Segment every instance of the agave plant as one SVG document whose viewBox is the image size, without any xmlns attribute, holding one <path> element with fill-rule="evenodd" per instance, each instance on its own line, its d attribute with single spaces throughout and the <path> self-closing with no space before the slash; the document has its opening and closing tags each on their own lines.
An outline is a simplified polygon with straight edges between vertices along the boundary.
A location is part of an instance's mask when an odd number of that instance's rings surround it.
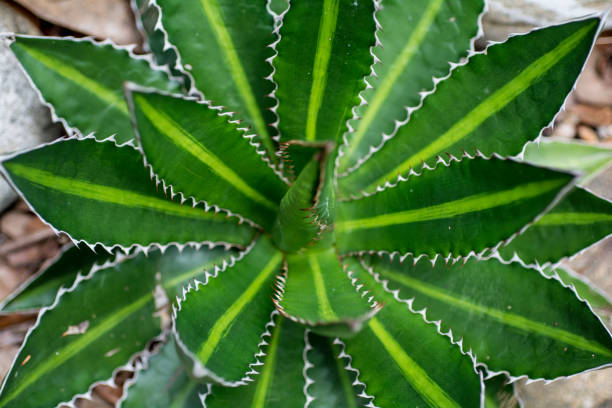
<svg viewBox="0 0 612 408">
<path fill-rule="evenodd" d="M 536 30 L 474 52 L 474 39 L 479 36 L 484 0 L 295 0 L 287 7 L 263 1 L 191 0 L 139 0 L 133 5 L 153 56 L 136 56 L 131 50 L 88 39 L 10 36 L 10 46 L 41 96 L 72 136 L 4 159 L 3 172 L 42 219 L 75 241 L 50 267 L 3 304 L 5 312 L 43 307 L 2 386 L 0 408 L 70 405 L 121 370 L 135 371 L 119 404 L 125 407 L 344 407 L 479 406 L 484 403 L 485 379 L 494 388 L 516 378 L 555 379 L 612 363 L 612 337 L 586 301 L 556 273 L 557 262 L 606 237 L 612 229 L 612 204 L 577 186 L 575 172 L 526 163 L 519 158 L 526 143 L 536 140 L 563 105 L 602 26 L 599 15 Z"/>
</svg>

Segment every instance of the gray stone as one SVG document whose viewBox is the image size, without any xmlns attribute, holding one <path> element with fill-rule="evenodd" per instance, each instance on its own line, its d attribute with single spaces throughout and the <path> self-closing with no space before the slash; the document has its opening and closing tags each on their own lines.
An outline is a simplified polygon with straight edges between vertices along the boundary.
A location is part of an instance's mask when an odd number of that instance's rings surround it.
<svg viewBox="0 0 612 408">
<path fill-rule="evenodd" d="M 38 96 L 20 68 L 16 59 L 8 47 L 7 41 L 0 41 L 0 154 L 4 155 L 30 147 L 51 140 L 59 135 L 59 127 L 51 124 L 49 110 L 40 101 Z M 7 33 L 14 32 L 35 35 L 40 34 L 38 28 L 29 20 L 21 15 L 5 2 L 0 2 L 0 33 Z M 15 193 L 5 180 L 0 179 L 0 211 L 4 210 L 16 197 Z"/>
<path fill-rule="evenodd" d="M 609 9 L 612 4 L 609 0 L 488 0 L 488 11 L 483 21 L 486 40 L 503 41 L 511 33 L 524 33 L 536 27 L 558 23 L 595 13 L 602 13 Z M 612 28 L 612 19 L 609 15 L 605 28 Z"/>
</svg>

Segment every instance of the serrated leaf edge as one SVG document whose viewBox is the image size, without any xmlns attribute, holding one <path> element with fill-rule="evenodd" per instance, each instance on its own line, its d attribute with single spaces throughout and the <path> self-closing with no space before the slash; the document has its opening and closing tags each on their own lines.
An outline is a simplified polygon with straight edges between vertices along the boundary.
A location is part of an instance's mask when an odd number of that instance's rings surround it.
<svg viewBox="0 0 612 408">
<path fill-rule="evenodd" d="M 186 76 L 189 80 L 190 87 L 186 90 L 188 94 L 201 99 L 205 99 L 203 93 L 196 88 L 194 79 L 191 73 L 185 67 L 182 62 L 182 57 L 177 47 L 169 41 L 169 36 L 162 23 L 162 14 L 163 16 L 162 8 L 158 5 L 156 0 L 148 0 L 148 7 L 155 8 L 158 14 L 158 18 L 154 28 L 155 31 L 159 31 L 162 35 L 164 43 L 163 47 L 163 51 L 170 49 L 176 54 L 176 59 L 175 66 L 172 68 Z"/>
<path fill-rule="evenodd" d="M 121 250 L 124 254 L 128 254 L 133 250 L 141 251 L 148 255 L 148 251 L 159 250 L 163 253 L 170 247 L 175 247 L 180 251 L 187 247 L 198 249 L 204 246 L 210 249 L 221 245 L 225 250 L 236 248 L 241 249 L 241 246 L 232 243 L 221 241 L 214 242 L 212 241 L 188 241 L 183 243 L 173 242 L 163 244 L 156 242 L 152 242 L 146 245 L 137 244 L 133 244 L 126 246 L 119 244 L 107 245 L 101 242 L 90 242 L 83 239 L 79 240 L 75 238 L 68 232 L 57 228 L 40 215 L 20 189 L 14 184 L 5 168 L 2 164 L 5 160 L 9 160 L 22 154 L 45 148 L 45 147 L 71 140 L 92 140 L 98 143 L 112 143 L 118 148 L 129 148 L 138 149 L 132 140 L 120 144 L 115 140 L 114 136 L 101 140 L 96 139 L 93 134 L 85 136 L 72 136 L 64 137 L 7 155 L 0 155 L 0 173 L 8 183 L 18 194 L 24 201 L 32 212 L 46 225 L 54 231 L 56 235 L 65 234 L 71 241 L 75 245 L 84 244 L 94 251 L 96 246 L 101 247 L 109 253 L 111 253 L 116 249 Z"/>
<path fill-rule="evenodd" d="M 147 346 L 144 353 L 140 356 L 139 361 L 134 361 L 131 367 L 132 377 L 126 380 L 121 388 L 123 392 L 121 396 L 114 405 L 115 408 L 120 408 L 127 398 L 128 397 L 129 389 L 138 382 L 139 376 L 143 371 L 148 369 L 149 359 L 157 355 L 161 352 L 162 346 L 167 344 L 169 334 L 167 330 L 163 330 L 161 334 L 148 342 L 150 344 L 154 341 L 161 341 L 160 347 L 153 351 L 149 351 L 149 347 Z M 110 378 L 114 378 L 114 376 Z"/>
<path fill-rule="evenodd" d="M 366 393 L 367 384 L 359 380 L 360 371 L 352 366 L 352 357 L 346 351 L 346 346 L 344 342 L 337 337 L 333 340 L 333 344 L 340 346 L 340 353 L 336 358 L 340 359 L 345 361 L 344 369 L 351 372 L 355 374 L 355 381 L 351 384 L 353 388 L 357 387 L 361 387 L 361 392 L 357 396 L 369 400 L 368 404 L 363 407 L 370 408 L 380 408 L 373 403 L 375 397 Z"/>
<path fill-rule="evenodd" d="M 136 0 L 130 0 L 129 3 L 134 19 L 135 25 L 143 41 L 142 47 L 146 54 L 149 54 L 154 61 L 157 58 L 152 53 L 149 42 L 150 35 L 147 33 L 142 22 L 143 13 L 141 13 Z M 183 90 L 187 90 L 188 87 L 186 81 L 190 79 L 185 76 L 178 76 L 172 72 L 168 64 L 156 64 L 161 66 L 168 67 L 170 72 L 171 78 L 182 84 Z M 147 7 L 147 11 L 154 7 L 151 4 L 151 0 L 148 0 L 146 7 Z M 164 44 L 166 43 L 166 37 L 164 37 Z M 167 51 L 165 45 L 163 51 Z M 154 31 L 159 31 L 154 28 Z"/>
<path fill-rule="evenodd" d="M 116 266 L 129 259 L 134 258 L 142 252 L 137 250 L 133 254 L 127 255 L 118 252 L 113 259 L 107 261 L 100 265 L 94 264 L 86 274 L 78 273 L 73 284 L 67 288 L 62 286 L 58 292 L 54 301 L 51 305 L 41 308 L 34 325 L 29 328 L 23 341 L 13 360 L 0 388 L 0 396 L 3 391 L 10 374 L 17 363 L 17 359 L 25 346 L 30 336 L 39 325 L 44 315 L 49 311 L 55 308 L 59 303 L 63 294 L 74 292 L 78 287 L 81 282 L 91 279 L 98 271 Z M 103 384 L 113 386 L 112 382 L 118 371 L 125 370 L 130 371 L 131 364 L 129 361 L 142 352 L 139 352 L 132 356 L 125 365 L 115 369 L 110 379 L 93 383 L 85 393 L 74 395 L 71 401 L 61 402 L 56 405 L 56 408 L 67 405 L 71 408 L 76 408 L 75 403 L 77 398 L 84 398 L 91 399 L 91 394 L 95 386 Z"/>
<path fill-rule="evenodd" d="M 569 265 L 561 264 L 559 263 L 552 268 L 554 269 L 562 269 L 569 275 L 573 278 L 582 282 L 604 299 L 612 306 L 612 297 L 607 293 L 600 288 L 586 276 L 581 274 L 577 272 Z"/>
<path fill-rule="evenodd" d="M 243 120 L 237 119 L 233 119 L 235 112 L 224 110 L 224 106 L 214 106 L 211 101 L 195 96 L 178 94 L 154 88 L 141 86 L 131 82 L 127 82 L 124 86 L 124 91 L 129 110 L 131 115 L 130 119 L 136 135 L 139 137 L 134 118 L 133 103 L 131 94 L 134 92 L 147 93 L 154 93 L 196 103 L 207 106 L 211 110 L 217 111 L 217 116 L 228 116 L 227 122 L 234 126 L 238 132 L 242 132 L 242 138 L 247 140 L 248 144 L 252 147 L 257 155 L 285 184 L 289 185 L 290 183 L 279 168 L 270 160 L 265 149 L 260 141 L 258 141 L 258 135 L 254 133 L 249 133 L 250 127 L 239 127 Z"/>
<path fill-rule="evenodd" d="M 276 308 L 282 316 L 294 322 L 310 327 L 322 327 L 339 324 L 346 324 L 353 332 L 357 332 L 361 328 L 362 324 L 378 313 L 384 305 L 378 302 L 371 296 L 366 298 L 368 292 L 363 284 L 360 284 L 358 279 L 354 275 L 353 271 L 347 271 L 347 267 L 339 257 L 339 261 L 347 278 L 357 293 L 361 298 L 365 298 L 370 307 L 368 312 L 360 316 L 352 318 L 343 318 L 333 322 L 312 321 L 295 316 L 286 312 L 280 303 L 282 301 L 285 289 L 287 277 L 288 266 L 286 258 L 283 263 L 282 272 L 276 276 L 272 300 Z"/>
<path fill-rule="evenodd" d="M 317 399 L 308 392 L 308 388 L 316 382 L 308 375 L 308 370 L 314 367 L 314 364 L 311 363 L 308 358 L 308 352 L 314 349 L 310 343 L 309 338 L 310 330 L 306 328 L 304 331 L 304 336 L 305 346 L 302 353 L 304 365 L 303 366 L 302 372 L 305 383 L 304 382 L 303 392 L 306 399 L 304 404 L 304 408 L 308 408 L 312 402 Z"/>
<path fill-rule="evenodd" d="M 374 88 L 369 81 L 370 78 L 376 78 L 375 66 L 381 62 L 374 52 L 377 47 L 382 47 L 382 44 L 379 38 L 379 35 L 382 30 L 382 27 L 377 17 L 378 12 L 383 9 L 382 0 L 373 0 L 374 8 L 373 15 L 373 19 L 375 23 L 375 29 L 374 33 L 375 41 L 374 45 L 370 46 L 369 52 L 373 60 L 372 64 L 370 66 L 370 73 L 362 78 L 365 84 L 365 88 L 358 93 L 358 97 L 361 103 L 351 108 L 351 112 L 353 116 L 346 121 L 346 126 L 347 130 L 342 134 L 342 142 L 338 148 L 338 153 L 335 160 L 334 173 L 334 180 L 335 184 L 339 176 L 338 169 L 340 165 L 340 160 L 344 153 L 345 148 L 348 147 L 349 142 L 346 134 L 355 132 L 355 128 L 353 128 L 352 123 L 360 119 L 358 112 L 359 108 L 368 104 L 368 103 L 363 94 L 366 90 Z"/>
<path fill-rule="evenodd" d="M 14 42 L 16 37 L 50 40 L 66 40 L 79 43 L 89 43 L 98 47 L 110 46 L 117 51 L 126 52 L 131 59 L 146 62 L 151 70 L 165 73 L 169 80 L 176 80 L 167 66 L 157 65 L 153 59 L 151 54 L 135 54 L 134 49 L 138 46 L 135 44 L 126 46 L 115 44 L 112 40 L 108 39 L 100 41 L 90 36 L 83 37 L 65 36 L 42 36 L 8 33 L 0 33 L 0 40 L 4 40 L 9 45 Z M 54 105 L 46 101 L 42 93 L 26 70 L 17 58 L 18 65 L 21 71 L 38 97 L 41 104 L 49 109 L 53 123 L 60 123 L 66 131 L 69 136 L 73 136 L 82 137 L 83 133 L 78 128 L 71 126 L 65 118 L 57 114 Z M 111 139 L 114 135 L 109 137 Z"/>
<path fill-rule="evenodd" d="M 548 266 L 557 267 L 565 260 L 571 260 L 585 253 L 592 248 L 612 236 L 612 232 L 573 254 L 565 256 L 554 262 L 549 261 L 540 264 L 537 260 L 533 263 L 525 262 L 516 251 L 513 251 L 513 256 L 504 258 L 499 251 L 500 248 L 511 243 L 512 240 L 521 235 L 528 230 L 528 228 L 535 224 L 537 220 L 534 220 L 519 231 L 511 236 L 507 241 L 501 245 L 490 249 L 490 253 L 486 252 L 479 255 L 484 258 L 485 258 L 494 256 L 502 262 L 507 263 L 517 262 L 526 268 L 543 268 Z M 580 185 L 576 185 L 575 187 L 584 190 L 605 201 L 612 204 L 612 200 L 598 194 L 588 187 Z"/>
<path fill-rule="evenodd" d="M 343 135 L 343 142 L 338 151 L 338 156 L 336 160 L 336 178 L 345 177 L 359 168 L 377 151 L 382 149 L 383 145 L 397 133 L 398 129 L 409 121 L 413 112 L 421 108 L 426 97 L 434 93 L 437 89 L 438 83 L 450 77 L 453 70 L 459 65 L 467 65 L 467 61 L 463 64 L 462 62 L 456 63 L 449 61 L 449 73 L 441 77 L 432 77 L 433 86 L 431 90 L 419 92 L 420 98 L 419 103 L 412 107 L 405 106 L 406 114 L 405 119 L 401 121 L 395 120 L 395 126 L 390 135 L 381 134 L 381 142 L 377 145 L 370 146 L 369 152 L 364 156 L 359 158 L 355 164 L 342 173 L 337 173 L 340 163 L 340 157 L 344 155 L 344 151 L 350 143 L 347 137 Z M 475 36 L 471 38 L 468 54 L 465 59 L 469 58 L 476 53 L 475 48 L 476 41 L 484 35 L 483 24 L 483 17 L 488 11 L 488 1 L 485 0 L 483 9 L 477 18 L 477 32 Z M 382 63 L 378 57 L 374 54 L 373 48 L 371 52 L 375 59 L 372 65 L 372 72 L 371 76 L 376 77 L 375 67 L 377 63 Z M 377 36 L 376 38 L 377 44 L 383 47 Z M 350 127 L 350 133 L 354 133 L 356 130 Z M 356 114 L 353 120 L 360 119 Z M 360 97 L 367 103 L 361 95 L 365 90 L 360 93 Z M 367 83 L 369 88 L 373 88 L 367 81 L 365 77 Z M 377 2 L 383 0 L 374 0 Z"/>
<path fill-rule="evenodd" d="M 128 83 L 124 85 L 126 99 L 136 140 L 135 147 L 142 157 L 144 166 L 149 169 L 151 179 L 157 188 L 161 184 L 163 193 L 167 196 L 169 190 L 171 201 L 179 195 L 181 205 L 190 201 L 191 206 L 203 205 L 206 212 L 212 210 L 216 213 L 224 213 L 229 217 L 237 217 L 240 225 L 245 222 L 255 229 L 264 230 L 261 226 L 246 217 L 227 209 L 214 204 L 210 204 L 205 200 L 198 200 L 192 195 L 187 195 L 180 191 L 176 190 L 173 184 L 169 183 L 155 171 L 152 164 L 148 161 L 141 142 L 141 136 L 135 118 L 133 96 L 133 92 L 163 95 L 177 99 L 197 103 L 208 107 L 209 109 L 217 111 L 218 117 L 229 116 L 227 122 L 233 126 L 239 125 L 240 120 L 231 120 L 233 113 L 229 112 L 224 112 L 221 107 L 212 106 L 209 101 L 202 100 L 195 97 L 191 97 L 173 93 L 160 91 L 154 88 L 142 87 L 133 83 Z M 243 132 L 242 138 L 247 140 L 250 146 L 253 146 L 255 152 L 282 181 L 289 183 L 278 170 L 271 163 L 263 150 L 258 150 L 260 144 L 252 139 L 255 135 L 246 135 L 247 128 L 240 128 L 236 127 L 236 130 Z"/>
<path fill-rule="evenodd" d="M 435 171 L 441 165 L 449 168 L 453 162 L 460 162 L 466 159 L 471 160 L 477 158 L 481 158 L 487 160 L 495 159 L 514 162 L 521 164 L 575 176 L 567 185 L 563 187 L 551 202 L 537 215 L 533 219 L 507 238 L 503 239 L 491 247 L 487 247 L 478 252 L 472 250 L 465 254 L 454 254 L 451 252 L 447 255 L 443 257 L 447 262 L 456 262 L 461 259 L 465 262 L 472 257 L 482 258 L 492 254 L 498 253 L 500 247 L 508 244 L 517 236 L 525 232 L 530 226 L 534 224 L 562 200 L 576 185 L 579 178 L 579 174 L 573 171 L 561 170 L 525 162 L 515 157 L 507 157 L 501 156 L 494 152 L 489 158 L 478 150 L 473 156 L 466 152 L 459 158 L 447 153 L 449 157 L 447 162 L 441 156 L 437 156 L 438 160 L 434 163 L 434 168 L 424 163 L 420 172 L 416 172 L 411 168 L 409 172 L 406 176 L 399 175 L 394 183 L 388 181 L 382 186 L 377 186 L 375 192 L 369 193 L 361 190 L 361 195 L 347 198 L 339 198 L 338 201 L 356 201 L 382 192 L 388 189 L 396 188 L 401 183 L 407 181 L 412 177 L 419 177 L 426 171 Z M 408 256 L 412 256 L 417 260 L 423 256 L 429 258 L 433 262 L 442 255 L 437 252 L 433 257 L 425 253 L 416 254 L 412 252 L 399 253 L 399 251 L 379 250 L 360 250 L 358 251 L 351 251 L 340 255 L 341 257 L 350 256 L 361 256 L 365 254 L 371 255 L 376 254 L 380 255 L 387 254 L 391 256 L 398 256 L 402 259 Z M 586 250 L 584 248 L 580 253 Z"/>
<path fill-rule="evenodd" d="M 458 347 L 460 353 L 468 357 L 472 362 L 474 371 L 478 376 L 480 380 L 480 403 L 481 407 L 484 406 L 485 389 L 484 382 L 484 377 L 478 367 L 476 356 L 471 349 L 467 351 L 464 350 L 463 339 L 455 340 L 451 329 L 449 328 L 448 332 L 443 332 L 441 326 L 442 320 L 433 321 L 427 318 L 427 307 L 420 310 L 414 309 L 413 305 L 414 297 L 407 299 L 402 299 L 399 295 L 399 289 L 391 290 L 388 286 L 389 280 L 381 279 L 380 274 L 376 273 L 371 266 L 369 266 L 360 256 L 359 261 L 361 265 L 381 286 L 385 292 L 393 296 L 394 299 L 398 302 L 406 305 L 408 310 L 413 314 L 421 316 L 424 322 L 435 327 L 437 334 L 448 338 L 451 344 Z"/>
<path fill-rule="evenodd" d="M 394 129 L 389 135 L 383 134 L 382 142 L 376 146 L 371 146 L 367 155 L 362 158 L 353 166 L 346 171 L 338 175 L 339 178 L 348 176 L 359 168 L 377 152 L 383 148 L 387 141 L 393 138 L 401 127 L 408 123 L 414 111 L 421 109 L 427 97 L 435 93 L 437 90 L 439 83 L 449 80 L 457 68 L 468 65 L 470 61 L 474 56 L 481 55 L 486 55 L 489 47 L 503 44 L 515 37 L 525 36 L 530 34 L 535 31 L 563 25 L 572 22 L 580 21 L 594 17 L 599 17 L 600 21 L 597 33 L 602 31 L 606 20 L 605 17 L 608 13 L 595 13 L 558 23 L 534 28 L 525 33 L 512 33 L 503 41 L 488 41 L 485 49 L 481 51 L 474 51 L 474 44 L 478 37 L 483 35 L 482 26 L 482 19 L 484 15 L 488 10 L 488 2 L 485 1 L 485 8 L 479 17 L 479 32 L 477 36 L 472 39 L 472 46 L 464 60 L 457 63 L 449 63 L 451 67 L 449 72 L 446 76 L 440 77 L 433 77 L 434 87 L 429 91 L 421 93 L 422 97 L 420 103 L 416 106 L 411 108 L 407 108 L 407 116 L 405 120 L 401 121 L 396 121 Z M 578 78 L 583 71 L 586 65 L 586 59 L 570 91 L 556 114 L 551 119 L 549 123 L 541 129 L 537 137 L 530 141 L 526 142 L 521 151 L 514 157 L 518 159 L 522 159 L 526 144 L 530 142 L 534 142 L 538 143 L 543 136 L 543 132 L 553 124 L 560 113 L 566 110 L 566 106 L 572 93 L 575 89 L 577 84 Z M 595 38 L 588 53 L 590 55 L 595 45 Z"/>
<path fill-rule="evenodd" d="M 95 401 L 93 394 L 94 388 L 104 385 L 114 388 L 118 388 L 114 381 L 120 371 L 126 371 L 136 374 L 141 363 L 137 360 L 147 360 L 154 354 L 148 350 L 150 344 L 154 342 L 163 340 L 163 332 L 148 341 L 144 348 L 140 351 L 133 354 L 124 365 L 122 365 L 114 369 L 111 375 L 107 380 L 99 381 L 92 383 L 86 393 L 74 395 L 72 399 L 68 402 L 58 404 L 55 408 L 80 408 L 80 404 L 77 406 L 77 399 L 85 399 L 91 401 Z M 119 407 L 120 400 L 115 405 L 115 407 Z"/>
<path fill-rule="evenodd" d="M 177 47 L 169 41 L 169 36 L 162 23 L 162 8 L 157 4 L 157 0 L 149 0 L 149 7 L 157 8 L 158 14 L 158 19 L 154 29 L 162 33 L 164 40 L 164 45 L 163 50 L 172 49 L 177 57 L 174 69 L 178 72 L 180 72 L 188 78 L 190 83 L 190 89 L 187 91 L 189 96 L 191 96 L 198 100 L 202 101 L 214 109 L 218 109 L 221 113 L 233 116 L 235 112 L 228 111 L 225 106 L 220 105 L 214 106 L 205 96 L 203 92 L 196 88 L 195 83 L 195 79 L 189 70 L 185 68 L 182 62 L 182 57 Z M 261 142 L 258 141 L 260 136 L 255 133 L 247 135 L 244 137 L 250 139 L 249 143 L 255 147 L 256 151 L 261 157 L 285 183 L 289 184 L 282 172 L 270 159 L 267 151 Z M 267 6 L 268 12 L 272 15 L 276 25 L 276 14 Z M 273 91 L 268 97 L 275 99 Z M 248 128 L 242 128 L 246 133 L 252 129 Z M 276 114 L 276 107 L 269 109 Z M 276 152 L 269 152 L 270 156 Z M 271 138 L 273 142 L 276 139 Z M 273 84 L 275 82 L 270 79 Z M 241 123 L 238 119 L 237 123 Z M 268 80 L 268 77 L 263 78 Z M 274 50 L 276 48 L 270 47 Z"/>
<path fill-rule="evenodd" d="M 552 379 L 541 378 L 531 378 L 526 375 L 515 376 L 506 370 L 497 371 L 491 370 L 485 362 L 480 362 L 472 349 L 466 352 L 463 349 L 463 337 L 458 341 L 455 340 L 450 325 L 447 333 L 441 333 L 441 326 L 442 320 L 435 321 L 429 321 L 426 317 L 427 308 L 425 307 L 420 311 L 413 311 L 412 304 L 415 298 L 414 296 L 406 301 L 399 296 L 400 289 L 390 290 L 388 286 L 389 280 L 381 278 L 380 274 L 374 271 L 373 267 L 367 264 L 364 259 L 360 257 L 360 262 L 363 268 L 367 270 L 382 287 L 387 292 L 393 295 L 395 299 L 402 303 L 409 304 L 411 312 L 421 314 L 427 323 L 436 325 L 438 329 L 438 333 L 450 338 L 452 343 L 459 345 L 463 354 L 469 355 L 472 359 L 476 370 L 480 367 L 485 370 L 487 374 L 483 379 L 486 380 L 498 375 L 503 374 L 509 378 L 509 383 L 513 383 L 518 380 L 525 379 L 527 384 L 535 382 L 542 382 L 546 384 L 565 379 L 571 378 L 577 375 L 587 372 L 595 371 L 603 368 L 612 367 L 612 363 L 606 364 L 579 372 L 568 376 L 559 376 Z M 577 299 L 586 305 L 592 314 L 596 317 L 607 332 L 611 338 L 612 333 L 605 324 L 602 319 L 594 310 L 588 301 L 580 296 L 573 284 L 567 284 L 563 282 L 556 272 L 549 276 L 543 273 L 543 268 L 539 267 L 526 267 L 526 269 L 534 270 L 547 280 L 555 280 L 565 288 L 570 289 Z M 503 264 L 508 264 L 498 257 L 494 255 L 489 258 L 476 260 L 485 260 L 495 259 Z M 432 267 L 435 266 L 435 259 L 432 263 Z M 414 266 L 418 260 L 412 262 Z"/>
<path fill-rule="evenodd" d="M 273 84 L 273 88 L 268 96 L 274 101 L 274 105 L 269 108 L 276 120 L 268 125 L 276 131 L 276 135 L 271 138 L 277 143 L 281 141 L 281 135 L 279 127 L 280 118 L 277 112 L 279 105 L 279 101 L 276 95 L 278 88 L 278 84 L 273 77 L 276 73 L 274 62 L 278 55 L 277 45 L 282 39 L 280 32 L 280 30 L 283 24 L 285 15 L 287 14 L 291 7 L 291 1 L 287 1 L 287 8 L 279 14 L 275 13 L 272 9 L 271 4 L 272 0 L 266 0 L 266 8 L 268 12 L 274 18 L 274 28 L 272 33 L 275 39 L 268 47 L 273 50 L 273 55 L 266 60 L 272 68 L 272 71 L 269 76 L 265 78 Z M 277 155 L 280 153 L 278 150 Z"/>
<path fill-rule="evenodd" d="M 278 14 L 272 10 L 272 0 L 266 0 L 266 9 L 268 14 L 272 16 L 274 21 L 273 26 L 274 28 L 272 34 L 275 39 L 268 47 L 273 51 L 272 56 L 266 59 L 271 68 L 270 74 L 263 79 L 267 80 L 273 84 L 272 91 L 266 96 L 273 101 L 273 105 L 268 108 L 272 113 L 275 119 L 274 122 L 267 124 L 276 131 L 276 135 L 271 137 L 273 141 L 277 143 L 280 142 L 280 132 L 278 127 L 279 121 L 279 116 L 277 112 L 279 101 L 276 95 L 278 84 L 274 79 L 274 75 L 276 71 L 273 61 L 278 56 L 278 52 L 276 48 L 281 39 L 280 32 L 280 27 L 282 26 L 284 17 L 290 7 L 290 2 L 288 1 L 287 9 Z M 277 151 L 273 154 L 279 155 L 280 151 L 277 145 Z M 280 169 L 282 172 L 282 163 L 279 163 L 281 168 Z"/>
<path fill-rule="evenodd" d="M 375 41 L 374 45 L 369 47 L 369 51 L 373 61 L 370 67 L 370 73 L 364 76 L 361 80 L 365 83 L 365 87 L 358 93 L 359 104 L 351 108 L 352 117 L 346 120 L 345 124 L 347 129 L 343 134 L 341 138 L 342 142 L 338 148 L 338 153 L 335 160 L 334 170 L 334 182 L 337 186 L 337 180 L 339 176 L 338 171 L 340 164 L 340 160 L 344 153 L 345 148 L 349 145 L 347 134 L 355 132 L 355 128 L 353 128 L 352 123 L 361 119 L 359 116 L 358 111 L 361 107 L 368 104 L 368 103 L 364 96 L 364 92 L 369 89 L 373 89 L 373 87 L 368 80 L 377 77 L 375 70 L 375 65 L 382 63 L 380 59 L 376 55 L 374 51 L 378 47 L 383 47 L 383 46 L 378 36 L 383 29 L 376 15 L 383 9 L 382 0 L 373 0 L 374 8 L 372 15 L 375 25 L 374 35 Z"/>
<path fill-rule="evenodd" d="M 270 345 L 269 341 L 272 337 L 272 331 L 276 326 L 275 320 L 278 315 L 277 311 L 274 309 L 270 315 L 270 319 L 268 323 L 266 323 L 264 331 L 260 336 L 261 340 L 258 346 L 259 352 L 255 354 L 256 362 L 249 365 L 250 371 L 245 374 L 244 384 L 240 385 L 247 385 L 252 382 L 256 382 L 256 377 L 252 377 L 261 374 L 260 372 L 255 370 L 255 367 L 261 366 L 263 367 L 265 363 L 265 358 L 267 354 L 264 350 Z M 212 394 L 212 388 L 214 384 L 210 383 L 209 382 L 206 393 L 200 394 L 201 401 L 204 408 L 207 408 L 206 401 L 207 397 Z"/>
<path fill-rule="evenodd" d="M 26 289 L 36 279 L 45 273 L 46 269 L 52 265 L 57 261 L 70 249 L 74 246 L 71 242 L 67 244 L 63 245 L 59 252 L 54 256 L 43 263 L 41 267 L 32 275 L 28 279 L 23 282 L 16 288 L 12 290 L 10 294 L 0 301 L 0 316 L 13 314 L 26 313 L 31 312 L 36 313 L 40 310 L 37 308 L 12 311 L 3 311 L 2 309 Z M 102 265 L 95 262 L 91 265 Z"/>
<path fill-rule="evenodd" d="M 258 345 L 259 351 L 254 356 L 255 362 L 249 364 L 249 369 L 240 381 L 229 381 L 218 375 L 204 366 L 197 357 L 189 349 L 182 341 L 176 327 L 176 318 L 181 309 L 182 302 L 186 301 L 186 295 L 193 291 L 197 291 L 208 284 L 209 280 L 217 278 L 220 274 L 233 266 L 244 258 L 254 247 L 259 238 L 257 237 L 249 244 L 250 245 L 236 256 L 230 254 L 229 261 L 225 258 L 221 266 L 215 265 L 212 272 L 206 270 L 204 276 L 204 282 L 196 278 L 188 283 L 187 287 L 183 286 L 182 297 L 177 296 L 175 304 L 172 307 L 172 323 L 171 332 L 176 342 L 177 347 L 182 355 L 191 362 L 192 367 L 185 367 L 191 374 L 193 378 L 212 380 L 213 382 L 226 387 L 236 387 L 245 385 L 254 380 L 252 376 L 259 373 L 254 368 L 263 364 L 258 358 L 265 356 L 262 348 L 266 342 L 263 338 L 267 331 L 262 334 L 262 340 Z M 272 314 L 272 319 L 266 326 L 266 330 L 271 322 L 274 328 L 274 314 Z"/>
</svg>

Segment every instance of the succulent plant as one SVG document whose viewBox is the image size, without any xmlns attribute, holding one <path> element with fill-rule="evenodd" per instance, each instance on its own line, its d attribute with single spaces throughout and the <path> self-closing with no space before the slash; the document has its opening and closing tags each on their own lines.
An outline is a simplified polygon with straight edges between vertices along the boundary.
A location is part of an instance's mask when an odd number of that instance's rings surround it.
<svg viewBox="0 0 612 408">
<path fill-rule="evenodd" d="M 558 274 L 558 261 L 606 237 L 612 229 L 612 204 L 577 185 L 577 172 L 522 161 L 524 146 L 533 144 L 564 104 L 601 28 L 599 15 L 531 31 L 475 52 L 484 0 L 295 0 L 283 7 L 283 2 L 207 0 L 138 0 L 133 3 L 152 53 L 144 57 L 110 43 L 87 39 L 9 36 L 10 46 L 56 120 L 61 121 L 71 136 L 3 159 L 3 173 L 42 219 L 74 241 L 49 268 L 2 304 L 5 311 L 42 308 L 2 386 L 0 408 L 57 406 L 89 395 L 94 385 L 111 382 L 118 369 L 135 371 L 119 404 L 125 407 L 344 407 L 479 406 L 485 403 L 485 379 L 493 391 L 518 378 L 555 379 L 612 363 L 612 337 L 585 298 L 597 299 L 567 271 Z"/>
</svg>

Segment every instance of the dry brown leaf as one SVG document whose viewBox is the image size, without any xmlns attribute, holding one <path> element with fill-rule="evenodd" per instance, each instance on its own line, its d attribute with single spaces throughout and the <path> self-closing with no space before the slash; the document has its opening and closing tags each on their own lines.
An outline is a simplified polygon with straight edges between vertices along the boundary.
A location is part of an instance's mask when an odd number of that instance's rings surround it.
<svg viewBox="0 0 612 408">
<path fill-rule="evenodd" d="M 14 239 L 22 235 L 26 232 L 34 217 L 31 215 L 26 214 L 19 211 L 7 211 L 2 217 L 0 221 L 0 228 L 3 234 L 4 234 L 10 238 Z"/>
<path fill-rule="evenodd" d="M 579 102 L 590 105 L 603 106 L 612 106 L 612 86 L 607 79 L 611 76 L 612 69 L 608 63 L 611 54 L 608 47 L 595 47 L 592 54 L 587 61 L 586 65 L 576 84 L 575 96 Z"/>
<path fill-rule="evenodd" d="M 140 36 L 135 26 L 134 19 L 128 1 L 124 0 L 13 0 L 40 18 L 69 29 L 101 39 L 109 38 L 120 44 L 133 44 L 140 42 Z"/>
<path fill-rule="evenodd" d="M 608 106 L 600 107 L 596 107 L 588 105 L 580 104 L 576 104 L 569 107 L 569 111 L 577 115 L 580 119 L 580 121 L 591 126 L 605 126 L 612 125 L 612 107 Z"/>
<path fill-rule="evenodd" d="M 587 142 L 596 143 L 599 141 L 597 135 L 597 133 L 591 128 L 587 126 L 583 125 L 579 126 L 577 130 L 579 137 L 583 140 Z"/>
</svg>

